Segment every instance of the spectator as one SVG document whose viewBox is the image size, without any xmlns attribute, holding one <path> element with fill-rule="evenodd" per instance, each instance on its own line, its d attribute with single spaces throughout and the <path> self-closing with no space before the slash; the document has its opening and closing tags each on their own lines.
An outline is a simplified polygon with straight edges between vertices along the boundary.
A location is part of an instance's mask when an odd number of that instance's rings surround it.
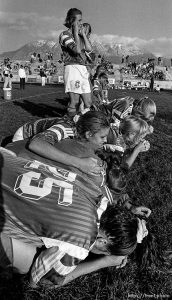
<svg viewBox="0 0 172 300">
<path fill-rule="evenodd" d="M 155 88 L 155 92 L 156 90 L 159 94 L 160 92 L 160 86 L 158 84 Z"/>
<path fill-rule="evenodd" d="M 129 55 L 127 55 L 126 58 L 126 65 L 128 65 L 129 59 Z"/>
<path fill-rule="evenodd" d="M 4 67 L 3 76 L 4 74 L 4 88 L 8 88 L 6 87 L 12 88 L 12 76 L 13 78 L 11 67 L 8 63 L 8 65 Z"/>
<path fill-rule="evenodd" d="M 20 89 L 22 90 L 23 89 L 24 91 L 25 87 L 26 73 L 24 68 L 22 64 L 19 69 L 18 74 L 20 78 Z"/>
<path fill-rule="evenodd" d="M 33 61 L 34 63 L 35 58 L 34 54 L 32 54 L 31 57 L 30 61 L 32 65 Z"/>
<path fill-rule="evenodd" d="M 154 74 L 152 73 L 150 77 L 150 91 L 153 92 L 154 88 Z"/>
<path fill-rule="evenodd" d="M 47 77 L 44 69 L 42 67 L 40 70 L 41 81 L 41 85 L 44 86 L 45 86 L 45 82 L 46 78 Z"/>
<path fill-rule="evenodd" d="M 50 60 L 53 60 L 53 53 L 50 53 Z"/>
</svg>

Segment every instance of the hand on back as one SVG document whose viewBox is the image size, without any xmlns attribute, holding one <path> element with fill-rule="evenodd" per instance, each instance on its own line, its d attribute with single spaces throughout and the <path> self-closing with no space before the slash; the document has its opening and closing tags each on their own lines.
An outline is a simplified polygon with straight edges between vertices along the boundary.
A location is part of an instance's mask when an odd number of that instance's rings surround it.
<svg viewBox="0 0 172 300">
<path fill-rule="evenodd" d="M 83 158 L 80 160 L 80 164 L 79 169 L 83 172 L 87 174 L 93 175 L 97 175 L 101 173 L 103 170 L 104 172 L 104 167 L 102 164 L 101 167 L 99 162 L 96 158 L 92 158 L 90 157 L 88 158 Z"/>
</svg>

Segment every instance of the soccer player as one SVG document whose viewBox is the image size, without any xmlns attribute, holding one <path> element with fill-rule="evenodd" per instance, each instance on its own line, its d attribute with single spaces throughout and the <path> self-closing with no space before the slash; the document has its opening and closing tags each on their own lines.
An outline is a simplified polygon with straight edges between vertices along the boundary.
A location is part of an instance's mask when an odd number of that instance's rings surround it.
<svg viewBox="0 0 172 300">
<path fill-rule="evenodd" d="M 140 220 L 123 209 L 117 209 L 112 205 L 106 206 L 103 212 L 98 219 L 97 210 L 99 206 L 101 191 L 91 180 L 89 181 L 82 176 L 58 167 L 52 164 L 50 165 L 37 160 L 29 159 L 18 157 L 11 151 L 1 148 L 0 154 L 2 175 L 1 182 L 1 209 L 0 211 L 1 237 L 0 257 L 1 255 L 0 263 L 2 267 L 11 266 L 15 267 L 20 273 L 27 273 L 31 267 L 30 278 L 30 283 L 34 288 L 42 280 L 48 280 L 48 282 L 58 286 L 66 284 L 77 277 L 97 270 L 103 267 L 125 265 L 127 256 L 134 251 L 136 247 L 148 233 L 145 226 L 145 222 Z M 80 264 L 88 256 L 89 252 L 102 255 L 92 262 L 86 261 Z"/>
<path fill-rule="evenodd" d="M 60 34 L 59 41 L 63 54 L 64 70 L 65 93 L 68 93 L 70 97 L 70 103 L 68 109 L 68 115 L 72 117 L 76 114 L 78 109 L 80 96 L 81 96 L 85 106 L 85 108 L 89 108 L 92 102 L 91 97 L 91 90 L 89 80 L 89 73 L 86 67 L 86 60 L 85 51 L 92 52 L 92 47 L 87 35 L 86 36 L 85 30 L 82 25 L 82 12 L 76 8 L 71 8 L 67 13 L 65 25 L 68 29 Z"/>
<path fill-rule="evenodd" d="M 108 77 L 106 73 L 104 72 L 99 74 L 97 80 L 94 80 L 93 91 L 93 105 L 95 105 L 97 109 L 98 111 L 99 109 L 99 105 L 104 104 L 102 103 L 107 103 L 108 99 Z"/>
<path fill-rule="evenodd" d="M 110 119 L 113 126 L 119 127 L 121 121 L 123 120 L 130 115 L 135 115 L 133 116 L 139 117 L 148 123 L 149 126 L 147 134 L 149 134 L 153 132 L 153 128 L 151 125 L 156 115 L 156 106 L 155 102 L 151 99 L 147 97 L 144 97 L 139 99 L 135 99 L 131 97 L 125 97 L 123 98 L 115 99 L 110 103 L 106 105 L 104 104 L 99 106 L 99 110 L 105 113 Z"/>
</svg>

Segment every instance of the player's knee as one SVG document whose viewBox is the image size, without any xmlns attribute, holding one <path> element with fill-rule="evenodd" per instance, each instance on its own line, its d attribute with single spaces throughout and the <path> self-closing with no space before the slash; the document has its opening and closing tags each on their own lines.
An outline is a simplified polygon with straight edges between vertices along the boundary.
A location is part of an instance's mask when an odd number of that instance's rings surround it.
<svg viewBox="0 0 172 300">
<path fill-rule="evenodd" d="M 88 98 L 84 99 L 85 108 L 90 108 L 91 104 L 92 106 L 92 101 L 91 97 L 86 97 Z"/>
</svg>

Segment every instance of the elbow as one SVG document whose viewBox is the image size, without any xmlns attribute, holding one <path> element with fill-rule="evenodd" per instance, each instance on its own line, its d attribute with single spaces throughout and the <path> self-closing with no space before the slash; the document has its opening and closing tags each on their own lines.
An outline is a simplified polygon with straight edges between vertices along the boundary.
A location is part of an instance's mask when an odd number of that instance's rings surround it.
<svg viewBox="0 0 172 300">
<path fill-rule="evenodd" d="M 76 54 L 81 54 L 81 49 L 77 49 L 76 52 Z"/>
<path fill-rule="evenodd" d="M 38 144 L 36 139 L 32 140 L 28 145 L 28 149 L 32 151 L 33 152 L 37 152 L 38 147 L 39 149 Z"/>
</svg>

